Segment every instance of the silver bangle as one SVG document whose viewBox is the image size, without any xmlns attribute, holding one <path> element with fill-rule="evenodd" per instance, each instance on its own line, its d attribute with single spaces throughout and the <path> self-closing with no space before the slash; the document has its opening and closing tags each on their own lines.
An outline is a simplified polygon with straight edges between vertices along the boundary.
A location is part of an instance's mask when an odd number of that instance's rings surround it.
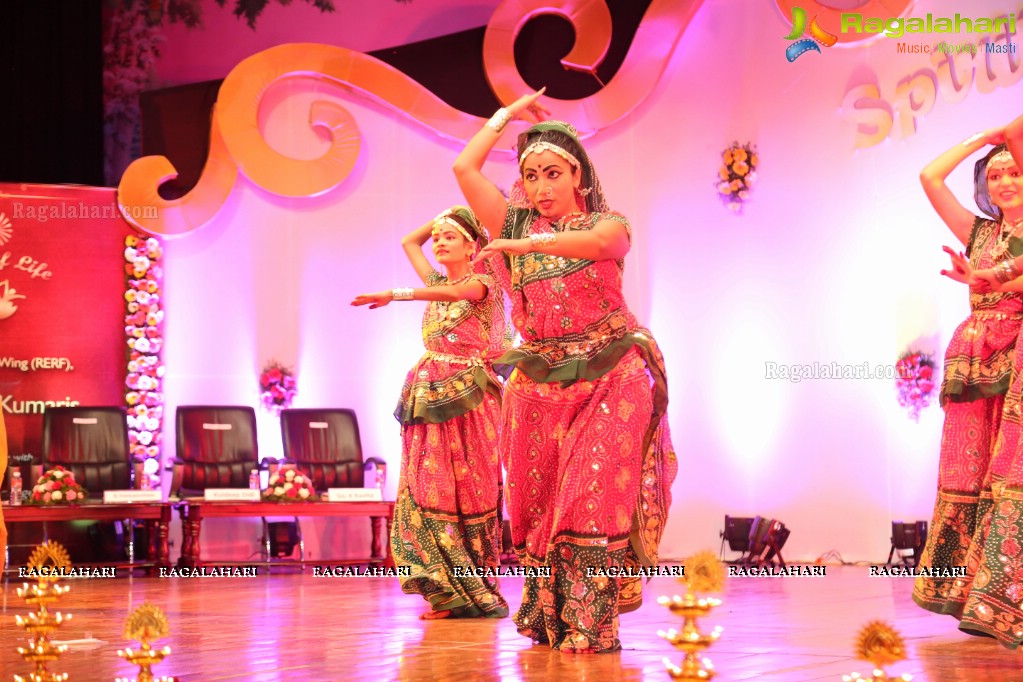
<svg viewBox="0 0 1023 682">
<path fill-rule="evenodd" d="M 967 138 L 962 142 L 962 146 L 966 147 L 983 138 L 985 133 L 977 133 Z"/>
<path fill-rule="evenodd" d="M 499 134 L 503 131 L 506 126 L 512 119 L 512 115 L 506 108 L 502 107 L 491 117 L 485 125 Z"/>
<path fill-rule="evenodd" d="M 557 235 L 554 233 L 542 233 L 538 234 L 531 234 L 529 237 L 533 250 L 540 246 L 547 245 L 552 245 L 556 243 L 557 239 Z"/>
<path fill-rule="evenodd" d="M 414 300 L 414 289 L 407 287 L 392 288 L 392 300 Z"/>
</svg>

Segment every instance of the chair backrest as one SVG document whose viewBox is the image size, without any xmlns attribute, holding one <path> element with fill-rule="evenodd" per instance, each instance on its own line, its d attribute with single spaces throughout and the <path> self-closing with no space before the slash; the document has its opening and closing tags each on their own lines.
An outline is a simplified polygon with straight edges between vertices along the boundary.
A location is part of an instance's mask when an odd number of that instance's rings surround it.
<svg viewBox="0 0 1023 682">
<path fill-rule="evenodd" d="M 349 487 L 364 487 L 364 465 L 357 419 L 353 410 L 337 408 L 319 409 L 285 409 L 281 411 L 281 425 L 284 457 L 311 476 L 314 488 L 319 491 L 330 488 Z"/>
<path fill-rule="evenodd" d="M 176 413 L 177 464 L 182 467 L 181 489 L 187 494 L 200 493 L 207 488 L 248 488 L 250 471 L 258 467 L 258 454 L 255 413 L 253 408 L 245 406 L 178 406 Z"/>
<path fill-rule="evenodd" d="M 59 464 L 72 472 L 76 481 L 91 494 L 100 493 L 105 490 L 120 490 L 132 488 L 132 463 L 129 446 L 126 409 L 122 407 L 76 407 L 47 407 L 43 417 L 42 450 L 41 464 L 44 471 Z M 35 482 L 25 481 L 26 488 Z"/>
</svg>

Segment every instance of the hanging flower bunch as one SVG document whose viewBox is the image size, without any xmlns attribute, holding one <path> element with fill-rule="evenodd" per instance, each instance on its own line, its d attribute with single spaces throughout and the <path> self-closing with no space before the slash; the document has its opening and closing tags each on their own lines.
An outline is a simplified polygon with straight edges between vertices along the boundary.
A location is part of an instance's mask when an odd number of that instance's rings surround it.
<svg viewBox="0 0 1023 682">
<path fill-rule="evenodd" d="M 267 501 L 290 502 L 317 501 L 317 497 L 309 476 L 303 473 L 293 465 L 288 464 L 281 467 L 269 477 L 267 489 L 263 493 L 262 498 Z"/>
<path fill-rule="evenodd" d="M 58 465 L 43 474 L 35 484 L 27 501 L 28 504 L 40 505 L 73 503 L 83 501 L 87 493 L 74 479 L 73 473 Z"/>
<path fill-rule="evenodd" d="M 160 24 L 162 17 L 152 12 L 151 7 L 154 3 L 143 0 L 126 0 L 118 3 L 109 3 L 104 15 L 103 80 L 104 133 L 106 150 L 105 175 L 108 184 L 116 185 L 129 162 L 141 155 L 141 118 L 138 95 L 149 86 L 154 67 L 160 56 L 160 47 L 163 41 Z"/>
<path fill-rule="evenodd" d="M 899 359 L 896 365 L 896 384 L 898 401 L 901 406 L 905 407 L 914 421 L 918 421 L 920 411 L 929 405 L 935 390 L 934 374 L 935 364 L 929 355 L 914 351 L 910 351 L 903 354 Z"/>
<path fill-rule="evenodd" d="M 744 202 L 749 198 L 751 188 L 757 177 L 756 170 L 758 163 L 758 158 L 755 146 L 751 143 L 741 144 L 734 142 L 722 153 L 722 165 L 718 172 L 717 191 L 723 203 L 733 212 L 741 213 Z"/>
<path fill-rule="evenodd" d="M 261 400 L 263 407 L 275 415 L 279 416 L 281 410 L 290 407 L 297 392 L 296 380 L 291 369 L 283 366 L 275 360 L 271 360 L 265 367 L 260 376 Z"/>
<path fill-rule="evenodd" d="M 134 457 L 143 461 L 146 475 L 156 474 L 159 469 L 163 408 L 162 380 L 165 372 L 160 356 L 163 342 L 162 330 L 163 312 L 161 303 L 162 257 L 162 246 L 156 238 L 145 239 L 135 235 L 125 237 L 126 304 L 125 329 L 129 351 L 127 367 L 125 400 L 127 405 L 130 448 Z"/>
</svg>

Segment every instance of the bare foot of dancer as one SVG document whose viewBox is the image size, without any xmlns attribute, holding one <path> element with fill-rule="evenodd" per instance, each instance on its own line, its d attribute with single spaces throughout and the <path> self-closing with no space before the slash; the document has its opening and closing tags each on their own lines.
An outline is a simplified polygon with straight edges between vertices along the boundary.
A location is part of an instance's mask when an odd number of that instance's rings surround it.
<svg viewBox="0 0 1023 682">
<path fill-rule="evenodd" d="M 597 653 L 597 649 L 591 645 L 590 641 L 586 636 L 579 633 L 574 633 L 567 636 L 557 649 L 564 654 L 575 654 L 580 655 Z"/>
<path fill-rule="evenodd" d="M 432 611 L 426 612 L 420 615 L 420 619 L 425 620 L 432 620 L 443 619 L 451 616 L 452 614 L 451 610 L 442 610 L 440 611 Z"/>
</svg>

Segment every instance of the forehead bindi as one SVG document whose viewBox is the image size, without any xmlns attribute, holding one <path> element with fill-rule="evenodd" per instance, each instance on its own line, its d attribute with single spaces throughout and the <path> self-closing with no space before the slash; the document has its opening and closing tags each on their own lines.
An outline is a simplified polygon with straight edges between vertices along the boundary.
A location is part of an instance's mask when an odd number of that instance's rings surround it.
<svg viewBox="0 0 1023 682">
<path fill-rule="evenodd" d="M 1018 167 L 1016 163 L 1012 161 L 1007 161 L 1003 162 L 999 162 L 991 166 L 988 170 L 988 177 L 995 175 L 1000 175 L 1014 171 L 1018 171 Z"/>
<path fill-rule="evenodd" d="M 523 172 L 530 171 L 536 172 L 550 168 L 558 168 L 562 170 L 569 165 L 561 156 L 549 150 L 544 150 L 539 153 L 531 153 L 526 159 L 523 165 Z"/>
</svg>

